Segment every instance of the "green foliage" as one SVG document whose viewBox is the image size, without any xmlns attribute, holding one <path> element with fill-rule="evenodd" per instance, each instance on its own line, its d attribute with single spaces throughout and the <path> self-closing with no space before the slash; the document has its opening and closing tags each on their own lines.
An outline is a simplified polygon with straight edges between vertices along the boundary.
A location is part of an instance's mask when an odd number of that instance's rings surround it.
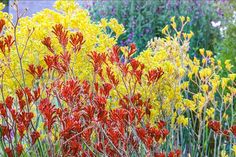
<svg viewBox="0 0 236 157">
<path fill-rule="evenodd" d="M 186 31 L 192 30 L 195 34 L 191 41 L 190 46 L 191 47 L 190 52 L 191 57 L 193 57 L 196 51 L 201 47 L 208 49 L 214 50 L 214 44 L 220 40 L 220 32 L 218 28 L 213 28 L 210 21 L 215 21 L 221 18 L 218 13 L 215 7 L 215 2 L 212 0 L 179 0 L 181 1 L 172 0 L 168 1 L 164 0 L 160 0 L 156 1 L 150 0 L 143 1 L 143 0 L 128 0 L 113 1 L 110 0 L 106 1 L 97 1 L 92 5 L 87 7 L 90 11 L 92 18 L 97 21 L 103 18 L 117 18 L 120 23 L 124 24 L 126 31 L 126 33 L 120 37 L 119 44 L 124 45 L 134 42 L 138 45 L 138 50 L 140 51 L 144 49 L 146 44 L 151 38 L 156 37 L 162 37 L 161 29 L 167 24 L 167 19 L 173 16 L 189 16 L 191 19 L 190 26 L 188 26 Z"/>
<path fill-rule="evenodd" d="M 227 60 L 231 60 L 232 65 L 234 65 L 233 70 L 235 73 L 236 69 L 236 29 L 236 1 L 232 0 L 228 1 L 228 5 L 220 5 L 222 10 L 223 10 L 225 16 L 224 23 L 224 27 L 227 29 L 225 30 L 227 31 L 223 32 L 224 38 L 222 42 L 216 45 L 219 52 L 218 56 L 217 57 L 223 62 L 225 62 Z"/>
</svg>

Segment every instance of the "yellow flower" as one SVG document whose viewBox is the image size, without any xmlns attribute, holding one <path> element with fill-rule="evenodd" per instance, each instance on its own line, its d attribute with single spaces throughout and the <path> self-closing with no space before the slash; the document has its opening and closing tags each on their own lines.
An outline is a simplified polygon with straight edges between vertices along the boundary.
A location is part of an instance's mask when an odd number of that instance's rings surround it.
<svg viewBox="0 0 236 157">
<path fill-rule="evenodd" d="M 236 144 L 235 146 L 234 144 L 232 149 L 234 153 L 235 156 L 236 154 Z"/>
<path fill-rule="evenodd" d="M 231 71 L 231 68 L 234 66 L 230 64 L 230 60 L 226 60 L 225 62 L 225 66 L 228 71 Z"/>
<path fill-rule="evenodd" d="M 6 6 L 2 3 L 0 3 L 0 10 L 3 10 L 5 7 Z"/>
<path fill-rule="evenodd" d="M 188 124 L 188 118 L 186 118 L 182 115 L 181 115 L 177 118 L 177 122 L 180 126 L 182 123 L 183 126 L 187 126 Z"/>
<path fill-rule="evenodd" d="M 212 51 L 207 50 L 206 53 L 208 57 L 211 57 L 213 53 L 212 52 Z"/>
<path fill-rule="evenodd" d="M 227 86 L 229 79 L 230 78 L 222 78 L 221 84 L 222 88 L 225 88 Z"/>
<path fill-rule="evenodd" d="M 205 79 L 206 77 L 210 77 L 212 73 L 212 70 L 209 68 L 205 68 L 199 71 L 200 77 L 201 79 Z"/>
<path fill-rule="evenodd" d="M 175 16 L 171 17 L 170 21 L 173 23 L 175 22 Z"/>
<path fill-rule="evenodd" d="M 208 90 L 208 85 L 204 84 L 205 85 L 201 85 L 202 90 L 205 92 L 209 91 Z"/>
<path fill-rule="evenodd" d="M 108 24 L 108 25 L 115 33 L 117 37 L 124 33 L 124 26 L 123 25 L 118 23 L 118 21 L 114 18 L 112 18 L 112 20 L 111 18 Z"/>
<path fill-rule="evenodd" d="M 188 39 L 191 39 L 194 34 L 191 30 L 189 34 L 186 35 L 188 35 Z"/>
<path fill-rule="evenodd" d="M 200 49 L 199 50 L 200 54 L 203 56 L 204 56 L 204 52 L 205 52 L 204 48 Z"/>
<path fill-rule="evenodd" d="M 166 34 L 168 31 L 168 25 L 166 25 L 162 30 L 162 34 Z"/>
<path fill-rule="evenodd" d="M 213 118 L 214 116 L 215 109 L 212 107 L 206 110 L 206 112 L 208 117 Z"/>
<path fill-rule="evenodd" d="M 228 157 L 228 156 L 225 150 L 222 150 L 221 153 L 221 157 Z"/>
<path fill-rule="evenodd" d="M 175 29 L 176 29 L 176 23 L 174 22 L 170 25 Z"/>
<path fill-rule="evenodd" d="M 235 72 L 234 74 L 229 74 L 229 79 L 230 77 L 231 81 L 234 81 L 236 77 L 236 76 Z"/>
<path fill-rule="evenodd" d="M 226 121 L 228 119 L 228 115 L 225 113 L 224 112 L 223 117 Z"/>
<path fill-rule="evenodd" d="M 187 22 L 190 22 L 190 18 L 188 16 L 187 18 Z"/>
<path fill-rule="evenodd" d="M 100 20 L 101 27 L 106 28 L 108 24 L 107 19 L 103 18 Z"/>
<path fill-rule="evenodd" d="M 184 16 L 180 16 L 180 19 L 182 23 L 185 21 L 185 17 Z"/>
</svg>

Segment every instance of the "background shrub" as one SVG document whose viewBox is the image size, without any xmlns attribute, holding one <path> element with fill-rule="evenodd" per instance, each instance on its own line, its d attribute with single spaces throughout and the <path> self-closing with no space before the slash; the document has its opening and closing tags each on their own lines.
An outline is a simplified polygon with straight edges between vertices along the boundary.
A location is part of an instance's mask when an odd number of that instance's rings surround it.
<svg viewBox="0 0 236 157">
<path fill-rule="evenodd" d="M 195 34 L 191 41 L 190 46 L 191 47 L 190 52 L 192 58 L 195 51 L 202 47 L 206 49 L 214 50 L 214 44 L 220 40 L 220 32 L 218 28 L 214 28 L 211 24 L 211 21 L 217 21 L 223 17 L 221 12 L 216 6 L 214 0 L 191 0 L 179 1 L 168 0 L 170 1 L 161 0 L 154 3 L 153 4 L 153 0 L 148 0 L 144 1 L 140 0 L 129 0 L 113 1 L 108 0 L 104 1 L 96 1 L 91 4 L 86 3 L 85 7 L 88 8 L 93 19 L 97 21 L 103 18 L 116 18 L 120 23 L 124 24 L 126 31 L 119 39 L 119 44 L 124 45 L 134 42 L 138 45 L 139 52 L 142 51 L 149 40 L 154 37 L 163 37 L 161 30 L 167 23 L 167 19 L 173 16 L 189 16 L 191 19 L 190 25 L 186 27 L 186 31 L 192 30 Z"/>
</svg>

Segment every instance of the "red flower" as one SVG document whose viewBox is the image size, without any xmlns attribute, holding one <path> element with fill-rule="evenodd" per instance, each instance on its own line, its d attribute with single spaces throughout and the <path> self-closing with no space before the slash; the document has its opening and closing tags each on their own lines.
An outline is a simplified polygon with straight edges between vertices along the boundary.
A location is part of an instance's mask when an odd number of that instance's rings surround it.
<svg viewBox="0 0 236 157">
<path fill-rule="evenodd" d="M 160 68 L 156 68 L 158 69 L 155 69 L 148 71 L 148 74 L 146 74 L 148 81 L 148 85 L 150 85 L 150 84 L 155 82 L 159 80 L 160 78 L 164 73 L 162 69 Z"/>
<path fill-rule="evenodd" d="M 31 89 L 27 87 L 24 88 L 24 93 L 25 93 L 27 97 L 28 103 L 31 103 L 33 99 L 33 95 L 31 93 Z"/>
<path fill-rule="evenodd" d="M 51 104 L 48 98 L 44 98 L 46 99 L 41 100 L 39 106 L 38 105 L 39 110 L 42 114 L 45 120 L 45 124 L 47 127 L 49 132 L 50 132 L 52 127 L 56 120 L 56 114 L 55 116 L 56 111 L 55 106 Z"/>
<path fill-rule="evenodd" d="M 112 85 L 109 83 L 104 83 L 103 86 L 104 87 L 100 89 L 100 91 L 103 95 L 104 94 L 105 97 L 108 97 L 111 89 L 112 89 Z"/>
<path fill-rule="evenodd" d="M 91 63 L 93 64 L 94 72 L 97 73 L 102 77 L 102 63 L 106 61 L 106 55 L 103 53 L 100 54 L 94 51 L 93 53 L 92 51 L 92 53 L 88 55 L 92 60 Z"/>
<path fill-rule="evenodd" d="M 162 120 L 161 119 L 158 123 L 158 127 L 159 129 L 163 129 L 166 125 L 166 124 L 167 123 Z"/>
<path fill-rule="evenodd" d="M 232 135 L 236 136 L 236 125 L 233 125 L 230 129 L 230 131 L 234 134 Z"/>
<path fill-rule="evenodd" d="M 21 139 L 25 136 L 24 135 L 26 128 L 24 125 L 24 123 L 18 123 L 17 125 L 17 129 L 20 135 L 20 139 Z"/>
<path fill-rule="evenodd" d="M 0 40 L 0 48 L 4 56 L 5 56 L 5 51 L 6 51 L 4 42 Z"/>
<path fill-rule="evenodd" d="M 7 108 L 10 109 L 12 108 L 13 100 L 14 100 L 13 97 L 9 96 L 8 96 L 5 101 Z"/>
<path fill-rule="evenodd" d="M 130 49 L 128 54 L 128 58 L 135 53 L 137 49 L 135 44 L 133 43 L 130 44 Z"/>
<path fill-rule="evenodd" d="M 30 136 L 31 136 L 32 141 L 32 145 L 34 145 L 36 141 L 36 139 L 37 141 L 40 136 L 40 133 L 37 131 L 33 131 L 35 132 L 32 132 Z"/>
<path fill-rule="evenodd" d="M 0 103 L 0 114 L 4 117 L 6 117 L 7 113 L 5 107 L 3 103 Z"/>
<path fill-rule="evenodd" d="M 37 78 L 41 78 L 44 72 L 45 71 L 43 67 L 39 65 L 40 66 L 37 66 L 36 72 Z"/>
<path fill-rule="evenodd" d="M 73 80 L 68 80 L 64 86 L 63 86 L 60 94 L 61 98 L 65 101 L 70 105 L 72 106 L 74 104 L 78 103 L 80 99 L 81 98 L 77 95 L 79 95 L 81 91 L 82 90 L 80 85 L 79 84 L 78 80 L 77 80 L 71 79 Z"/>
<path fill-rule="evenodd" d="M 39 99 L 40 95 L 40 87 L 37 88 L 37 89 L 33 91 L 34 95 L 33 98 L 34 96 L 34 101 L 37 101 Z"/>
<path fill-rule="evenodd" d="M 5 136 L 9 138 L 10 138 L 10 131 L 11 131 L 9 127 L 7 126 L 0 125 L 1 130 L 3 138 Z"/>
<path fill-rule="evenodd" d="M 4 19 L 0 19 L 0 33 L 1 33 L 3 28 L 5 24 L 5 20 Z"/>
<path fill-rule="evenodd" d="M 64 48 L 67 46 L 68 40 L 68 36 L 67 38 L 68 31 L 66 31 L 62 25 L 63 24 L 57 24 L 53 27 L 53 31 L 52 31 L 56 36 L 59 41 L 59 42 Z"/>
<path fill-rule="evenodd" d="M 50 56 L 48 55 L 44 57 L 44 60 L 48 67 L 48 70 L 51 70 L 53 68 L 55 61 L 59 60 L 58 59 L 58 56 Z"/>
<path fill-rule="evenodd" d="M 146 139 L 147 132 L 146 131 L 144 128 L 136 128 L 136 131 L 138 136 L 141 140 L 141 141 L 145 143 Z"/>
<path fill-rule="evenodd" d="M 26 102 L 25 101 L 21 99 L 21 100 L 18 101 L 20 108 L 21 112 L 23 110 L 26 104 Z"/>
<path fill-rule="evenodd" d="M 14 42 L 14 41 L 11 35 L 6 35 L 8 36 L 4 38 L 5 45 L 7 46 L 9 51 L 10 51 L 10 48 Z"/>
<path fill-rule="evenodd" d="M 161 131 L 162 137 L 164 140 L 166 138 L 169 133 L 169 131 L 165 128 L 164 127 Z"/>
<path fill-rule="evenodd" d="M 18 143 L 16 149 L 18 157 L 19 155 L 20 157 L 23 151 L 23 147 L 22 144 Z"/>
<path fill-rule="evenodd" d="M 76 52 L 80 50 L 82 45 L 82 43 L 83 45 L 85 41 L 84 40 L 82 33 L 78 32 L 76 34 L 72 34 L 70 37 L 70 42 L 73 47 L 74 52 Z"/>
<path fill-rule="evenodd" d="M 224 129 L 223 134 L 226 138 L 228 141 L 230 137 L 230 133 L 229 130 L 225 130 Z"/>
<path fill-rule="evenodd" d="M 16 94 L 19 100 L 21 100 L 23 98 L 24 94 L 22 89 L 18 89 L 17 91 L 16 89 Z"/>
<path fill-rule="evenodd" d="M 115 79 L 115 75 L 114 74 L 108 66 L 106 70 L 107 74 L 107 75 L 111 83 L 115 86 L 117 86 L 119 82 L 119 80 L 117 79 Z"/>
<path fill-rule="evenodd" d="M 214 131 L 214 132 L 219 133 L 220 131 L 220 129 L 221 125 L 219 121 L 214 121 L 210 120 L 208 123 L 208 127 Z"/>
<path fill-rule="evenodd" d="M 13 154 L 13 150 L 11 150 L 8 146 L 7 148 L 6 146 L 5 151 L 8 157 L 13 157 L 14 155 Z"/>
<path fill-rule="evenodd" d="M 52 47 L 51 42 L 51 38 L 49 37 L 45 37 L 44 40 L 41 41 L 42 43 L 43 44 L 47 47 L 50 52 L 54 53 L 54 49 Z"/>
<path fill-rule="evenodd" d="M 161 152 L 157 153 L 154 153 L 154 157 L 165 157 L 165 153 Z"/>
<path fill-rule="evenodd" d="M 94 99 L 94 101 L 97 107 L 100 108 L 104 109 L 105 107 L 106 102 L 107 102 L 105 97 L 100 96 L 96 96 Z"/>
<path fill-rule="evenodd" d="M 169 152 L 168 157 L 180 157 L 181 155 L 181 150 L 177 149 L 177 150 Z"/>
<path fill-rule="evenodd" d="M 156 135 L 154 136 L 157 143 L 159 141 L 162 135 L 162 132 L 160 130 L 156 129 L 154 134 Z"/>
<path fill-rule="evenodd" d="M 120 50 L 119 46 L 115 45 L 114 47 L 113 45 L 112 51 L 109 57 L 109 59 L 111 62 L 112 63 L 120 63 L 120 58 L 119 54 L 120 56 L 119 52 L 120 54 Z"/>
<path fill-rule="evenodd" d="M 32 75 L 34 76 L 32 77 L 35 77 L 36 71 L 35 66 L 33 64 L 29 64 L 31 65 L 28 65 L 28 69 L 26 71 L 30 73 Z"/>
<path fill-rule="evenodd" d="M 103 147 L 102 143 L 100 142 L 96 143 L 95 146 L 96 150 L 100 152 L 101 153 L 102 153 L 104 148 Z"/>
<path fill-rule="evenodd" d="M 136 71 L 141 63 L 138 61 L 134 59 L 133 58 L 130 62 L 131 66 L 132 66 L 132 70 L 135 71 Z"/>
<path fill-rule="evenodd" d="M 67 52 L 63 52 L 65 53 L 60 54 L 59 59 L 60 57 L 61 62 L 56 62 L 54 61 L 55 68 L 56 68 L 61 75 L 65 74 L 69 69 L 70 62 L 71 58 L 71 55 Z"/>
<path fill-rule="evenodd" d="M 39 65 L 39 67 L 38 65 L 36 69 L 35 66 L 33 64 L 29 64 L 31 65 L 28 65 L 28 67 L 27 71 L 32 75 L 33 75 L 33 77 L 41 78 L 45 70 L 44 70 L 42 66 Z"/>
</svg>

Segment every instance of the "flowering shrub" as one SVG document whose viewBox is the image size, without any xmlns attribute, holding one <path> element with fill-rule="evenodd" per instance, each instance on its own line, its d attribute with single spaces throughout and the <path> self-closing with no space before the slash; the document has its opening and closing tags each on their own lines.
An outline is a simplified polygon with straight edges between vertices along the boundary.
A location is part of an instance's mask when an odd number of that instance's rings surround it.
<svg viewBox="0 0 236 157">
<path fill-rule="evenodd" d="M 203 59 L 201 61 L 195 58 L 191 60 L 187 53 L 193 32 L 183 32 L 185 26 L 189 21 L 189 17 L 180 17 L 181 27 L 177 26 L 175 17 L 171 18 L 171 25 L 165 27 L 162 31 L 166 38 L 155 38 L 148 43 L 148 48 L 137 57 L 133 57 L 137 49 L 134 43 L 126 47 L 120 47 L 116 45 L 116 40 L 123 31 L 123 26 L 118 24 L 116 20 L 102 21 L 98 24 L 91 22 L 86 11 L 82 10 L 74 3 L 67 4 L 63 1 L 56 1 L 55 6 L 59 11 L 45 10 L 35 15 L 31 18 L 22 16 L 18 11 L 18 6 L 14 4 L 17 14 L 16 23 L 12 22 L 10 15 L 1 12 L 0 28 L 1 36 L 0 40 L 1 62 L 1 92 L 2 100 L 0 104 L 0 140 L 1 156 L 27 156 L 31 155 L 38 156 L 133 156 L 180 157 L 181 155 L 202 156 L 208 155 L 215 156 L 232 155 L 236 152 L 235 139 L 236 134 L 235 121 L 235 82 L 236 74 L 232 73 L 230 61 L 226 61 L 225 65 L 228 70 L 228 78 L 221 78 L 218 74 L 221 69 L 221 63 L 214 60 L 211 51 L 200 50 Z"/>
</svg>

